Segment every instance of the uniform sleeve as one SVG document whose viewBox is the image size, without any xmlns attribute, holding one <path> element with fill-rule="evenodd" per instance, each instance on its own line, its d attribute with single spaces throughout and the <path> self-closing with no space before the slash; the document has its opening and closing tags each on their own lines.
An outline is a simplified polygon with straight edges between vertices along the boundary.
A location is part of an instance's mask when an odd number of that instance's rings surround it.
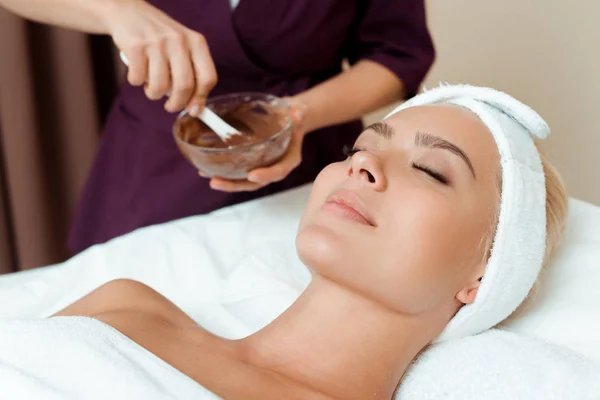
<svg viewBox="0 0 600 400">
<path fill-rule="evenodd" d="M 346 51 L 346 56 L 351 64 L 367 58 L 388 68 L 400 78 L 405 85 L 407 96 L 411 97 L 417 93 L 420 85 L 434 61 L 435 51 L 430 34 L 427 27 L 424 0 L 372 0 L 364 2 L 364 6 L 359 11 L 358 19 Z"/>
</svg>

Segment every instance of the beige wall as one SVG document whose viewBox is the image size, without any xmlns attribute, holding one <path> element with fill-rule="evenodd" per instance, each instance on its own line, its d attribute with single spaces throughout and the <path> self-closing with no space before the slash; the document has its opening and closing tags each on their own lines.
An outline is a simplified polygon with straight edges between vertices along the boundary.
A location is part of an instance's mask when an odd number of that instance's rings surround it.
<svg viewBox="0 0 600 400">
<path fill-rule="evenodd" d="M 429 25 L 435 40 L 438 55 L 436 63 L 425 83 L 426 87 L 436 86 L 438 82 L 465 83 L 491 86 L 509 93 L 533 107 L 547 120 L 552 129 L 552 134 L 545 147 L 564 177 L 570 195 L 600 205 L 600 1 L 596 0 L 477 0 L 427 0 Z"/>
</svg>

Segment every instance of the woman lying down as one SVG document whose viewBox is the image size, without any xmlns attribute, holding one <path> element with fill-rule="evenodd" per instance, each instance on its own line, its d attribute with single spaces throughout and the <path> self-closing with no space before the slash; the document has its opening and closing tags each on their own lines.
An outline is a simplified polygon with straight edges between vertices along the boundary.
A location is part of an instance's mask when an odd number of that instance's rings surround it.
<svg viewBox="0 0 600 400">
<path fill-rule="evenodd" d="M 203 329 L 160 293 L 136 281 L 116 280 L 102 286 L 50 318 L 55 328 L 48 344 L 67 340 L 77 363 L 70 381 L 74 388 L 81 384 L 80 377 L 88 374 L 100 380 L 99 355 L 78 355 L 79 348 L 119 349 L 112 362 L 123 367 L 104 383 L 124 398 L 152 398 L 157 393 L 169 393 L 172 398 L 189 398 L 189 387 L 196 389 L 194 398 L 255 399 L 392 399 L 409 363 L 430 343 L 478 334 L 505 320 L 522 302 L 533 287 L 541 267 L 550 260 L 563 229 L 567 200 L 558 175 L 536 149 L 535 139 L 543 139 L 549 132 L 546 124 L 537 113 L 505 94 L 491 89 L 467 86 L 445 86 L 426 92 L 405 103 L 384 120 L 369 127 L 359 137 L 346 160 L 327 166 L 316 179 L 297 233 L 296 246 L 299 257 L 312 272 L 312 282 L 292 306 L 265 328 L 241 340 L 226 340 Z M 155 385 L 145 393 L 134 391 L 136 375 L 131 372 L 133 360 L 144 368 L 136 374 L 154 374 Z M 186 379 L 165 388 L 167 371 L 152 366 L 161 364 Z M 34 398 L 54 398 L 50 392 L 39 393 Z M 66 371 L 53 371 L 55 379 L 64 375 Z M 52 369 L 53 360 L 47 359 L 46 369 Z M 22 338 L 26 340 L 28 330 L 23 327 Z"/>
</svg>

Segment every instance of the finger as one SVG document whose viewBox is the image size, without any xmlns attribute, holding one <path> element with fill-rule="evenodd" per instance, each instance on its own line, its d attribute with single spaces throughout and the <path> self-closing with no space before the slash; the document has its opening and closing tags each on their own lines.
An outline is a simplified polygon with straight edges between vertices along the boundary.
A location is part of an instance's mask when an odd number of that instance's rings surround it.
<svg viewBox="0 0 600 400">
<path fill-rule="evenodd" d="M 192 97 L 189 104 L 188 103 L 187 110 L 188 112 L 191 116 L 198 117 L 205 106 L 206 98 L 202 98 Z"/>
<path fill-rule="evenodd" d="M 209 175 L 200 170 L 198 170 L 199 177 L 200 176 L 205 178 L 209 178 Z"/>
<path fill-rule="evenodd" d="M 164 52 L 160 45 L 153 45 L 148 48 L 148 56 L 149 60 L 148 65 L 148 80 L 145 89 L 146 96 L 152 100 L 156 100 L 160 99 L 166 95 L 170 87 L 170 82 L 169 65 Z"/>
<path fill-rule="evenodd" d="M 210 182 L 210 186 L 212 189 L 227 192 L 255 191 L 265 186 L 262 184 L 250 182 L 246 180 L 241 180 L 237 181 L 218 178 L 213 178 Z"/>
<path fill-rule="evenodd" d="M 128 62 L 128 68 L 127 79 L 130 84 L 134 86 L 141 86 L 147 81 L 148 67 L 148 58 L 146 54 L 144 46 L 140 45 L 141 46 L 134 46 L 127 50 L 123 50 L 123 52 L 127 58 Z"/>
<path fill-rule="evenodd" d="M 251 182 L 262 184 L 264 185 L 275 182 L 279 182 L 287 177 L 291 171 L 298 167 L 301 161 L 301 157 L 299 155 L 292 153 L 288 153 L 285 157 L 272 166 L 264 168 L 259 168 L 249 172 L 248 179 Z"/>
<path fill-rule="evenodd" d="M 205 38 L 201 35 L 194 32 L 190 37 L 190 51 L 193 64 L 196 84 L 195 91 L 189 105 L 190 110 L 195 105 L 202 107 L 208 94 L 217 83 L 217 72 Z"/>
<path fill-rule="evenodd" d="M 172 83 L 172 91 L 168 100 L 165 105 L 165 109 L 170 112 L 176 112 L 181 110 L 186 107 L 190 100 L 194 91 L 195 83 L 195 79 L 193 67 L 185 37 L 178 37 L 172 40 L 168 50 Z"/>
</svg>

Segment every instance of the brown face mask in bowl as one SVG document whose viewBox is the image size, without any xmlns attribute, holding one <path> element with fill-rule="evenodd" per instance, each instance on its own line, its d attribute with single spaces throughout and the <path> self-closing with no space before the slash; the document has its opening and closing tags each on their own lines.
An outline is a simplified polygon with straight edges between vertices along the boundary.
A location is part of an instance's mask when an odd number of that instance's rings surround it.
<svg viewBox="0 0 600 400">
<path fill-rule="evenodd" d="M 232 126 L 243 134 L 234 136 L 225 144 L 205 123 L 183 112 L 176 121 L 173 130 L 176 142 L 180 150 L 190 163 L 209 177 L 217 176 L 228 179 L 245 179 L 250 170 L 271 165 L 284 155 L 291 140 L 292 121 L 288 104 L 283 100 L 271 95 L 256 93 L 241 93 L 211 98 L 206 105 Z"/>
</svg>

